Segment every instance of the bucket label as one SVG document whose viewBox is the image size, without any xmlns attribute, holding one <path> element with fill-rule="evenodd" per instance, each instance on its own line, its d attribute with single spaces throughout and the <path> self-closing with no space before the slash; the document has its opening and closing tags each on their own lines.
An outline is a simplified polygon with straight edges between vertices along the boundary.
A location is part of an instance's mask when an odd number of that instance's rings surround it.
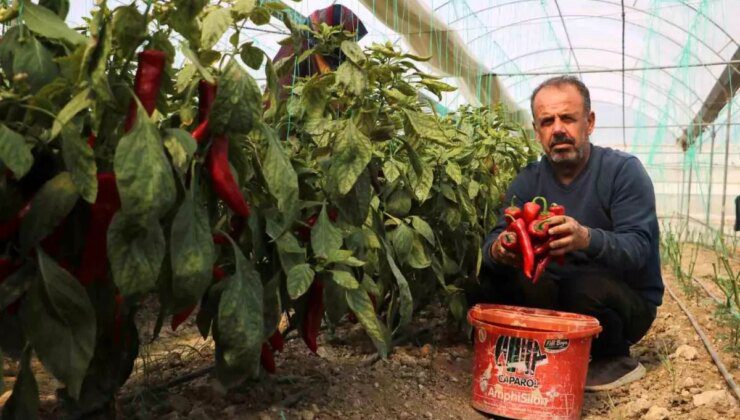
<svg viewBox="0 0 740 420">
<path fill-rule="evenodd" d="M 561 352 L 567 349 L 569 345 L 570 340 L 566 339 L 546 339 L 544 345 L 545 350 L 549 353 L 556 353 Z"/>
<path fill-rule="evenodd" d="M 494 358 L 497 368 L 500 383 L 509 383 L 530 388 L 537 388 L 538 384 L 534 377 L 537 367 L 543 365 L 547 364 L 547 355 L 541 351 L 539 343 L 535 340 L 527 338 L 500 336 L 496 339 Z"/>
</svg>

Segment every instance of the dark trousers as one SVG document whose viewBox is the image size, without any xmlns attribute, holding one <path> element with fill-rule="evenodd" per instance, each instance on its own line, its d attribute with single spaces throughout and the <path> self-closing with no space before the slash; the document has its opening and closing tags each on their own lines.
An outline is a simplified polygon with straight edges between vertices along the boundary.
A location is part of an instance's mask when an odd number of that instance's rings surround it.
<svg viewBox="0 0 740 420">
<path fill-rule="evenodd" d="M 481 272 L 480 286 L 467 292 L 468 303 L 495 303 L 558 310 L 594 316 L 604 329 L 592 343 L 591 354 L 595 358 L 629 355 L 629 347 L 639 341 L 647 332 L 656 317 L 656 307 L 645 299 L 619 279 L 601 271 L 597 273 L 585 271 L 567 278 L 558 277 L 546 271 L 535 285 L 519 271 L 512 268 L 504 268 L 493 273 L 485 270 Z"/>
</svg>

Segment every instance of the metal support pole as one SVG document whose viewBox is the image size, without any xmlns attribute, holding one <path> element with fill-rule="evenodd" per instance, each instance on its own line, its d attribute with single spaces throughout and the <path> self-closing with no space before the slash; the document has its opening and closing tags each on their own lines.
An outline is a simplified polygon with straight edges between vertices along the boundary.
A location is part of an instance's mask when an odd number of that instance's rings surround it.
<svg viewBox="0 0 740 420">
<path fill-rule="evenodd" d="M 687 198 L 686 221 L 686 225 L 688 228 L 690 216 L 691 207 L 690 209 L 691 201 L 692 188 L 693 168 L 693 160 L 689 160 L 689 167 L 688 190 Z M 695 145 L 690 147 L 696 147 Z"/>
<path fill-rule="evenodd" d="M 732 116 L 732 98 L 731 96 L 726 107 L 728 107 L 727 114 L 726 141 L 725 149 L 724 170 L 723 190 L 722 197 L 721 212 L 720 233 L 724 235 L 725 212 L 727 189 L 728 168 L 729 162 L 729 153 L 731 137 L 731 128 L 730 124 Z"/>
<path fill-rule="evenodd" d="M 714 152 L 716 132 L 716 126 L 712 126 L 711 139 L 710 159 L 709 168 L 709 174 L 708 197 L 706 213 L 705 222 L 707 226 L 710 226 L 711 203 L 712 201 L 713 174 Z"/>
</svg>

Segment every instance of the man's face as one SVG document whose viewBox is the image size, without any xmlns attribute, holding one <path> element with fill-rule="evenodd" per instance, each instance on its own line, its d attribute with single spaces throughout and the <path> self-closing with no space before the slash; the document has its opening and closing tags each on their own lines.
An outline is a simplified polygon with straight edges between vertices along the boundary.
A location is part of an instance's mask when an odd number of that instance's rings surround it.
<svg viewBox="0 0 740 420">
<path fill-rule="evenodd" d="M 537 138 L 541 143 L 546 154 L 553 164 L 567 166 L 577 166 L 585 161 L 590 154 L 589 137 L 594 128 L 595 116 L 594 112 L 585 113 L 583 99 L 575 86 L 567 84 L 559 86 L 549 86 L 540 90 L 534 99 L 534 119 L 533 123 Z"/>
</svg>

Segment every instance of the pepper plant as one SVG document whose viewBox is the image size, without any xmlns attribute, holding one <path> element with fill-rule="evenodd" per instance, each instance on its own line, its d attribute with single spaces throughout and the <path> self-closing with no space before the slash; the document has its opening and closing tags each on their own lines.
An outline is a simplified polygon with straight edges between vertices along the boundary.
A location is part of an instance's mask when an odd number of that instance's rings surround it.
<svg viewBox="0 0 740 420">
<path fill-rule="evenodd" d="M 102 0 L 80 29 L 65 25 L 67 1 L 49 0 L 36 4 L 21 0 L 0 11 L 4 31 L 0 46 L 0 350 L 22 363 L 3 417 L 34 417 L 38 409 L 38 390 L 30 363 L 33 354 L 63 386 L 57 394 L 73 417 L 105 410 L 131 373 L 140 342 L 136 316 L 143 298 L 154 295 L 159 306 L 155 338 L 167 320 L 173 330 L 193 315 L 201 335 L 215 339 L 215 377 L 227 388 L 275 369 L 273 351 L 282 350 L 282 336 L 295 329 L 314 353 L 321 324 L 335 325 L 348 319 L 360 321 L 382 357 L 391 350 L 391 336 L 405 329 L 416 310 L 439 296 L 449 304 L 452 315 L 462 320 L 466 306 L 462 289 L 475 280 L 482 260 L 481 241 L 493 225 L 507 184 L 536 153 L 521 129 L 506 119 L 504 110 L 466 107 L 439 116 L 431 96 L 455 89 L 417 67 L 424 58 L 402 53 L 389 44 L 376 44 L 363 51 L 350 33 L 324 25 L 308 27 L 290 21 L 281 4 L 236 0 L 211 5 L 205 0 L 146 1 L 112 9 Z M 284 18 L 297 52 L 274 63 L 242 35 L 244 23 L 267 24 L 271 15 Z M 283 87 L 277 81 L 303 61 L 326 56 L 341 57 L 316 73 Z M 260 87 L 244 66 L 265 71 L 265 87 Z M 215 45 L 229 31 L 229 47 L 219 51 Z M 281 332 L 277 325 L 288 315 L 289 329 Z M 311 38 L 310 49 L 303 50 L 305 36 Z"/>
</svg>

